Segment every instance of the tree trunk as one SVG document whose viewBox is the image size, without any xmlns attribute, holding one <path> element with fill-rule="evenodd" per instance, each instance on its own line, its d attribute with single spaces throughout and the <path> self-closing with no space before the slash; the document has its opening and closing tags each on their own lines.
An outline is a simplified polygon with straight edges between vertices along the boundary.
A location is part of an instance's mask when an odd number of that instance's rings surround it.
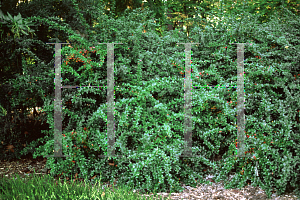
<svg viewBox="0 0 300 200">
<path fill-rule="evenodd" d="M 167 31 L 173 30 L 173 24 L 172 23 L 168 23 L 167 26 Z M 168 14 L 172 12 L 169 8 L 168 10 L 167 15 L 167 17 L 169 17 L 171 21 L 172 18 L 172 14 Z"/>
</svg>

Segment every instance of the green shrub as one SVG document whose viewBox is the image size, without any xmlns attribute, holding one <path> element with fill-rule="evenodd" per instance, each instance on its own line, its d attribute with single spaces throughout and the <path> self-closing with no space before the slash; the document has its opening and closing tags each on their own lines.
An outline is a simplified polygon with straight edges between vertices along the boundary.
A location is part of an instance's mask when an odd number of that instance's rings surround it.
<svg viewBox="0 0 300 200">
<path fill-rule="evenodd" d="M 299 195 L 299 148 L 299 113 L 297 97 L 299 93 L 299 84 L 296 76 L 299 72 L 299 42 L 296 41 L 299 36 L 296 23 L 299 23 L 299 18 L 287 11 L 286 15 L 281 14 L 274 15 L 271 22 L 260 25 L 256 24 L 256 17 L 250 16 L 246 13 L 242 13 L 237 17 L 225 17 L 225 25 L 223 27 L 219 24 L 214 27 L 221 33 L 225 33 L 223 37 L 225 41 L 220 43 L 226 43 L 228 33 L 232 42 L 237 35 L 236 41 L 254 43 L 245 47 L 245 59 L 244 63 L 245 73 L 244 79 L 245 91 L 245 112 L 246 120 L 245 129 L 247 137 L 245 141 L 247 148 L 253 152 L 256 159 L 238 158 L 228 157 L 232 149 L 225 154 L 224 159 L 218 166 L 221 170 L 218 174 L 217 180 L 223 180 L 228 174 L 231 171 L 237 172 L 235 179 L 228 183 L 228 188 L 244 187 L 247 181 L 266 190 L 267 194 L 271 196 L 272 187 L 276 187 L 279 194 L 291 189 L 296 189 Z M 222 63 L 230 63 L 231 53 L 236 52 L 236 48 L 227 48 L 227 53 L 223 54 L 224 50 L 220 47 L 213 57 L 217 60 L 216 66 L 225 67 L 224 72 L 228 69 L 235 70 Z M 194 51 L 193 62 L 197 63 L 195 56 L 198 52 Z M 192 41 L 197 41 L 198 36 L 196 34 L 194 38 L 191 35 Z M 256 163 L 259 163 L 257 168 L 259 176 L 255 177 L 256 171 Z M 218 82 L 219 77 L 216 74 L 213 81 Z M 227 33 L 226 31 L 228 23 L 232 25 Z M 193 33 L 202 33 L 195 28 Z M 236 80 L 229 79 L 228 81 L 236 82 Z M 205 28 L 210 31 L 210 26 Z"/>
<path fill-rule="evenodd" d="M 106 88 L 78 88 L 74 90 L 62 89 L 62 106 L 70 99 L 73 106 L 63 107 L 63 121 L 64 127 L 62 140 L 63 154 L 72 157 L 60 158 L 48 158 L 46 167 L 51 168 L 51 175 L 63 174 L 63 177 L 73 176 L 77 172 L 79 178 L 101 174 L 104 181 L 113 181 L 114 177 L 119 177 L 120 182 L 147 191 L 182 191 L 178 179 L 191 186 L 196 186 L 196 178 L 202 182 L 203 171 L 209 167 L 217 176 L 216 181 L 226 180 L 231 171 L 237 171 L 234 180 L 227 184 L 227 187 L 244 187 L 248 180 L 266 190 L 269 196 L 273 185 L 280 192 L 286 191 L 288 182 L 294 187 L 299 183 L 299 138 L 296 127 L 300 127 L 294 120 L 299 103 L 292 95 L 297 93 L 288 89 L 295 83 L 293 76 L 297 71 L 298 60 L 292 60 L 299 48 L 295 40 L 293 41 L 282 32 L 269 36 L 273 29 L 267 24 L 255 26 L 252 34 L 246 29 L 256 22 L 250 23 L 246 16 L 228 18 L 228 22 L 233 25 L 228 32 L 226 26 L 206 26 L 205 30 L 195 27 L 188 38 L 178 31 L 171 31 L 158 38 L 156 31 L 152 31 L 155 25 L 145 8 L 143 12 L 136 11 L 114 22 L 102 16 L 95 28 L 110 34 L 107 38 L 105 34 L 96 35 L 93 41 L 123 43 L 114 45 L 115 91 L 115 131 L 116 141 L 115 146 L 116 154 L 124 157 L 105 158 L 98 155 L 105 155 L 107 148 L 107 124 Z M 62 55 L 74 54 L 86 63 L 91 58 L 86 58 L 78 52 L 94 45 L 99 58 L 92 58 L 91 64 L 86 64 L 86 68 L 80 63 L 70 62 L 68 66 L 62 63 L 62 85 L 86 85 L 96 83 L 100 86 L 106 85 L 106 61 L 102 62 L 105 52 L 103 45 L 90 44 L 67 29 L 70 34 L 69 41 L 80 41 L 71 48 L 62 46 Z M 246 148 L 254 152 L 252 158 L 235 158 L 231 156 L 235 150 L 236 126 L 235 122 L 237 97 L 234 88 L 205 88 L 204 85 L 233 86 L 236 82 L 236 46 L 227 45 L 235 41 L 253 43 L 253 46 L 245 46 L 245 74 L 244 78 L 247 122 L 245 126 L 247 137 L 245 141 Z M 177 43 L 206 41 L 206 44 L 192 45 L 192 72 L 193 86 L 198 85 L 198 89 L 193 88 L 192 114 L 193 118 L 193 143 L 192 154 L 200 157 L 178 157 L 183 152 L 184 136 L 183 132 L 184 116 L 184 81 L 181 75 L 184 71 L 184 45 Z M 34 156 L 53 155 L 54 140 L 53 99 L 48 97 L 44 99 L 44 107 L 51 130 L 46 132 L 45 144 L 34 150 Z M 222 156 L 222 161 L 215 162 L 211 160 L 218 155 Z M 255 176 L 258 161 L 259 181 Z M 95 74 L 88 72 L 93 67 Z M 275 43 L 275 49 L 269 48 Z M 241 24 L 246 24 L 237 30 Z M 249 19 L 254 20 L 252 15 Z"/>
</svg>

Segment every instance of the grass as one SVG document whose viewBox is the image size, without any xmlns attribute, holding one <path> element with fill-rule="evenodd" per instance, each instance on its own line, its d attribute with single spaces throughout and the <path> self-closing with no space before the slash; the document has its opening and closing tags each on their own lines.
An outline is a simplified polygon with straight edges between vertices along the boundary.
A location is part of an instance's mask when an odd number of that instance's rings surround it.
<svg viewBox="0 0 300 200">
<path fill-rule="evenodd" d="M 116 189 L 113 186 L 113 191 L 109 190 L 109 188 L 105 189 L 101 189 L 101 176 L 100 181 L 95 184 L 95 187 L 89 186 L 89 184 L 85 184 L 83 185 L 77 182 L 72 183 L 74 184 L 64 182 L 64 184 L 61 183 L 60 178 L 58 182 L 48 175 L 41 177 L 37 177 L 34 172 L 33 177 L 26 178 L 26 180 L 22 181 L 18 174 L 12 177 L 13 179 L 2 177 L 0 179 L 0 200 L 21 199 L 41 199 L 39 200 L 48 199 L 75 199 L 79 200 L 90 199 L 96 200 L 97 199 L 105 200 L 122 199 L 151 199 L 148 197 L 143 197 L 136 193 L 131 192 L 133 188 L 129 188 L 125 186 L 121 186 Z M 154 198 L 155 195 L 150 198 L 155 199 Z M 72 178 L 70 182 L 73 182 Z M 86 183 L 86 179 L 83 181 Z M 97 183 L 99 187 L 96 187 Z M 157 199 L 163 199 L 161 197 Z"/>
</svg>

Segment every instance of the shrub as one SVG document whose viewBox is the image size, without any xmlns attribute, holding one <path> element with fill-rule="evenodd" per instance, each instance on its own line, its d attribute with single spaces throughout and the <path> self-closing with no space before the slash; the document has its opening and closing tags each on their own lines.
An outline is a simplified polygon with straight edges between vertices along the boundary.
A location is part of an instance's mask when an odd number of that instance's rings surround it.
<svg viewBox="0 0 300 200">
<path fill-rule="evenodd" d="M 107 152 L 107 132 L 106 97 L 105 88 L 82 88 L 74 90 L 62 90 L 62 104 L 71 98 L 72 106 L 63 110 L 63 120 L 68 126 L 63 130 L 62 144 L 63 155 L 68 155 L 72 157 L 60 158 L 48 158 L 46 167 L 51 168 L 51 174 L 68 177 L 78 173 L 79 178 L 101 174 L 104 179 L 112 182 L 114 177 L 119 177 L 121 182 L 144 190 L 159 191 L 183 191 L 177 180 L 195 187 L 197 178 L 202 182 L 203 171 L 208 167 L 212 167 L 214 173 L 218 174 L 217 181 L 226 180 L 226 176 L 233 170 L 240 171 L 232 182 L 228 183 L 227 187 L 244 187 L 249 180 L 267 190 L 268 196 L 274 183 L 280 183 L 277 187 L 279 192 L 286 190 L 289 180 L 294 187 L 299 181 L 299 173 L 289 174 L 299 163 L 296 129 L 291 128 L 295 121 L 289 121 L 295 114 L 297 103 L 271 87 L 285 86 L 285 82 L 295 73 L 296 68 L 291 66 L 290 71 L 286 70 L 288 63 L 299 64 L 290 60 L 297 46 L 289 42 L 289 37 L 263 37 L 264 32 L 268 32 L 272 28 L 262 24 L 255 30 L 258 34 L 254 36 L 242 28 L 237 32 L 233 24 L 232 32 L 227 32 L 227 27 L 219 26 L 215 28 L 208 26 L 203 29 L 195 28 L 188 37 L 177 31 L 171 31 L 160 37 L 152 30 L 155 26 L 145 8 L 142 13 L 134 12 L 112 23 L 103 16 L 96 28 L 113 34 L 107 37 L 102 34 L 95 37 L 95 41 L 121 43 L 123 45 L 114 45 L 115 56 L 115 117 L 116 155 L 121 155 L 125 157 L 97 157 Z M 237 103 L 234 89 L 228 88 L 205 88 L 200 86 L 209 85 L 233 85 L 236 81 L 236 47 L 227 45 L 235 41 L 254 43 L 245 49 L 245 86 L 247 100 L 246 109 L 247 122 L 245 128 L 247 136 L 245 143 L 248 150 L 254 152 L 252 158 L 235 158 L 231 156 L 235 150 L 236 126 L 234 122 L 236 114 L 234 107 Z M 79 40 L 80 45 L 73 45 L 73 49 L 62 47 L 62 54 L 74 54 L 86 63 L 86 68 L 80 63 L 62 64 L 62 85 L 76 85 L 97 82 L 100 86 L 106 84 L 106 61 L 100 61 L 106 55 L 103 46 L 94 45 L 100 60 L 93 59 L 87 64 L 90 59 L 83 56 L 78 52 L 91 46 L 81 38 L 71 34 L 69 40 Z M 193 117 L 193 143 L 192 154 L 200 157 L 189 158 L 177 157 L 182 154 L 183 147 L 184 97 L 183 99 L 184 46 L 175 43 L 203 41 L 199 37 L 199 32 L 204 38 L 215 37 L 217 41 L 209 40 L 207 50 L 201 51 L 203 46 L 199 45 L 192 46 L 192 70 L 193 85 L 200 85 L 199 89 L 193 89 L 192 113 Z M 46 138 L 46 143 L 35 150 L 34 155 L 53 155 L 54 138 L 53 99 L 45 99 L 44 110 L 48 113 L 47 117 L 51 130 Z M 269 49 L 269 53 L 261 54 L 275 42 L 278 49 L 284 52 L 286 63 L 276 63 L 275 50 Z M 258 168 L 260 181 L 254 178 L 256 161 L 260 162 Z M 291 107 L 287 113 L 282 99 L 288 99 Z M 210 162 L 218 154 L 222 156 L 222 162 Z M 249 27 L 248 15 L 240 19 Z M 272 177 L 271 173 L 281 173 L 282 177 Z M 235 16 L 229 19 L 235 25 L 237 20 Z M 289 45 L 292 50 L 285 50 L 284 45 Z M 96 74 L 88 73 L 92 66 Z M 281 90 L 289 94 L 288 86 Z M 272 99 L 279 97 L 278 102 L 273 104 Z M 264 85 L 272 88 L 264 89 Z M 296 83 L 291 78 L 290 83 Z M 269 65 L 269 71 L 265 68 Z"/>
</svg>

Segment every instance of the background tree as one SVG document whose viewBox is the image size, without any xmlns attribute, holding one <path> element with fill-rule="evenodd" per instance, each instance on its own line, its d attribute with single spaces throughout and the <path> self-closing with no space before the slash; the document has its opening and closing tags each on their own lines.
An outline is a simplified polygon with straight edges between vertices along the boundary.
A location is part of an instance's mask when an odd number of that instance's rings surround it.
<svg viewBox="0 0 300 200">
<path fill-rule="evenodd" d="M 281 10 L 281 5 L 282 5 L 293 13 L 298 15 L 300 10 L 300 5 L 299 1 L 295 0 L 274 0 L 270 1 L 266 0 L 260 0 L 256 1 L 250 0 L 251 1 L 241 0 L 231 1 L 225 0 L 223 5 L 223 3 L 221 4 L 222 8 L 230 13 L 238 13 L 243 10 L 260 15 L 259 22 L 262 23 L 269 21 L 270 17 L 273 15 L 276 10 Z"/>
<path fill-rule="evenodd" d="M 93 31 L 93 25 L 96 20 L 95 16 L 100 14 L 95 9 L 95 7 L 100 8 L 102 7 L 105 14 L 117 18 L 125 15 L 125 10 L 131 11 L 137 8 L 143 8 L 148 7 L 155 12 L 155 17 L 158 21 L 157 22 L 160 26 L 160 32 L 167 30 L 172 30 L 179 28 L 189 34 L 190 29 L 195 26 L 193 23 L 193 16 L 199 11 L 203 19 L 207 18 L 207 12 L 214 10 L 219 11 L 229 10 L 227 12 L 237 12 L 243 9 L 253 13 L 259 11 L 262 20 L 266 20 L 280 4 L 285 4 L 293 12 L 299 14 L 299 5 L 296 0 L 289 1 L 277 0 L 270 2 L 265 0 L 255 1 L 245 1 L 243 0 L 233 1 L 179 0 L 170 0 L 166 1 L 160 0 L 148 0 L 146 3 L 141 0 L 128 0 L 124 1 L 118 0 L 78 0 L 77 2 L 83 16 L 89 26 L 87 27 L 78 22 L 77 11 L 72 8 L 70 1 L 52 0 L 40 0 L 22 1 L 18 4 L 18 0 L 2 0 L 2 9 L 6 15 L 7 11 L 14 16 L 20 12 L 24 18 L 35 15 L 41 16 L 45 18 L 52 16 L 56 16 L 61 18 L 71 26 L 73 30 L 78 30 L 82 35 L 89 36 L 89 29 Z M 6 48 L 10 49 L 11 55 L 7 56 L 2 53 L 3 60 L 1 62 L 1 66 L 2 82 L 13 78 L 13 74 L 22 74 L 22 55 L 28 60 L 31 60 L 27 53 L 15 54 L 16 44 L 13 39 L 14 35 L 7 27 L 3 26 L 1 40 L 6 42 Z M 46 24 L 40 24 L 34 28 L 37 36 L 34 40 L 40 40 L 44 42 L 49 42 L 49 38 L 59 38 L 62 42 L 67 38 L 63 32 L 53 30 Z M 49 54 L 49 52 L 39 45 L 34 45 L 31 51 L 44 61 L 47 62 L 52 58 Z M 184 25 L 187 29 L 182 29 Z M 11 57 L 10 60 L 6 58 Z"/>
<path fill-rule="evenodd" d="M 197 7 L 202 8 L 201 17 L 201 18 L 205 18 L 208 17 L 204 14 L 210 10 L 209 4 L 206 2 L 199 1 L 193 0 L 185 0 L 183 1 L 168 1 L 167 8 L 168 12 L 167 16 L 168 16 L 173 24 L 173 29 L 178 28 L 182 31 L 186 31 L 188 36 L 189 32 L 189 28 L 194 25 L 193 24 L 193 16 L 198 17 L 199 17 L 196 13 L 196 11 L 198 11 Z M 169 29 L 172 28 L 168 24 Z"/>
<path fill-rule="evenodd" d="M 170 23 L 166 24 L 167 30 L 171 30 L 177 27 L 183 30 L 183 26 L 186 27 L 185 31 L 188 35 L 190 30 L 193 26 L 193 14 L 195 17 L 199 17 L 196 13 L 196 11 L 200 13 L 201 18 L 206 19 L 210 11 L 217 13 L 222 13 L 225 11 L 230 14 L 233 13 L 238 13 L 244 10 L 253 13 L 260 15 L 259 22 L 262 23 L 269 21 L 270 17 L 274 14 L 275 10 L 280 9 L 280 5 L 285 5 L 283 6 L 292 11 L 292 13 L 299 15 L 300 11 L 300 3 L 295 0 L 282 0 L 268 1 L 264 0 L 254 1 L 253 0 L 249 1 L 242 0 L 232 1 L 224 0 L 226 1 L 210 1 L 202 0 L 204 1 L 192 0 L 169 0 L 164 3 L 167 7 L 166 16 Z"/>
<path fill-rule="evenodd" d="M 17 75 L 23 75 L 24 62 L 23 64 L 21 59 L 25 59 L 27 63 L 34 64 L 38 69 L 40 64 L 41 63 L 36 62 L 35 55 L 45 63 L 50 63 L 53 58 L 53 46 L 45 44 L 52 38 L 58 38 L 62 41 L 66 41 L 67 35 L 62 31 L 57 31 L 52 28 L 51 29 L 49 24 L 41 23 L 31 27 L 36 32 L 35 36 L 29 35 L 31 40 L 24 44 L 21 43 L 29 39 L 27 36 L 16 37 L 11 28 L 6 24 L 4 24 L 4 20 L 1 17 L 2 32 L 0 45 L 1 49 L 5 49 L 5 51 L 1 51 L 0 69 L 1 69 L 0 81 L 1 89 L 9 87 L 8 80 L 15 79 Z M 17 1 L 10 0 L 2 2 L 4 6 L 0 7 L 6 17 L 8 12 L 13 18 L 20 13 L 24 22 L 26 17 L 35 16 L 40 16 L 46 19 L 57 16 L 71 26 L 73 30 L 79 30 L 87 35 L 89 27 L 84 26 L 79 20 L 77 11 L 73 7 L 69 0 L 67 1 L 45 0 L 34 0 L 21 2 L 16 6 Z M 91 25 L 95 21 L 91 16 L 97 12 L 91 9 L 93 3 L 100 9 L 101 2 L 89 0 L 79 4 L 83 9 L 82 13 L 88 24 Z M 37 106 L 39 107 L 43 104 L 42 99 L 31 96 L 27 98 L 33 98 Z M 27 52 L 30 51 L 34 56 L 31 55 Z M 33 65 L 27 65 L 32 68 Z M 19 52 L 14 50 L 19 49 Z M 97 13 L 98 16 L 101 13 Z M 43 45 L 38 41 L 41 41 Z M 20 108 L 23 110 L 26 108 Z"/>
<path fill-rule="evenodd" d="M 2 0 L 1 2 L 0 13 L 1 17 L 0 21 L 1 25 L 1 41 L 4 41 L 4 38 L 14 38 L 15 35 L 12 33 L 12 29 L 9 27 L 4 25 L 5 21 L 2 16 L 7 14 L 8 13 L 12 13 L 12 11 L 16 9 L 16 6 L 17 0 Z M 21 75 L 22 70 L 21 65 L 21 58 L 20 56 L 16 56 L 8 65 L 2 65 L 1 63 L 0 72 L 1 70 L 1 74 L 0 76 L 1 80 L 0 82 L 4 82 L 9 79 L 14 77 L 13 75 L 17 73 Z M 11 49 L 10 51 L 12 56 L 14 56 L 14 51 L 16 47 L 15 40 L 10 40 L 10 42 L 6 43 L 6 47 Z M 4 53 L 2 50 L 1 54 L 1 58 L 5 58 L 3 54 Z"/>
<path fill-rule="evenodd" d="M 55 38 L 62 42 L 66 42 L 70 34 L 52 25 L 54 23 L 63 26 L 68 26 L 74 31 L 79 30 L 88 36 L 91 31 L 90 24 L 97 20 L 94 16 L 100 16 L 103 12 L 100 2 L 90 1 L 94 3 L 98 3 L 96 9 L 92 9 L 86 0 L 82 5 L 85 3 L 86 7 L 81 11 L 76 10 L 72 0 L 32 0 L 25 2 L 20 2 L 17 7 L 10 4 L 3 9 L 3 13 L 10 16 L 14 20 L 20 21 L 19 12 L 22 19 L 22 21 L 31 22 L 28 18 L 32 16 L 39 16 L 46 21 L 34 21 L 35 25 L 31 26 L 35 34 L 28 34 L 13 32 L 9 24 L 5 24 L 3 18 L 0 19 L 2 33 L 0 42 L 1 52 L 0 67 L 2 71 L 0 74 L 3 78 L 0 82 L 0 106 L 1 112 L 5 109 L 8 116 L 1 117 L 0 126 L 6 128 L 0 130 L 4 145 L 0 145 L 0 149 L 10 140 L 16 142 L 12 144 L 16 149 L 22 148 L 20 141 L 24 139 L 24 129 L 30 130 L 30 140 L 38 139 L 35 137 L 44 137 L 40 134 L 41 128 L 45 123 L 45 116 L 39 116 L 32 121 L 26 114 L 26 108 L 44 107 L 44 101 L 45 97 L 54 95 L 53 85 L 54 65 L 53 52 L 54 46 L 45 43 L 56 42 Z M 19 28 L 18 23 L 13 23 L 13 29 Z M 11 122 L 13 116 L 14 124 Z M 82 18 L 79 14 L 83 14 Z M 13 115 L 10 111 L 14 111 Z M 38 126 L 35 125 L 38 121 Z"/>
</svg>

